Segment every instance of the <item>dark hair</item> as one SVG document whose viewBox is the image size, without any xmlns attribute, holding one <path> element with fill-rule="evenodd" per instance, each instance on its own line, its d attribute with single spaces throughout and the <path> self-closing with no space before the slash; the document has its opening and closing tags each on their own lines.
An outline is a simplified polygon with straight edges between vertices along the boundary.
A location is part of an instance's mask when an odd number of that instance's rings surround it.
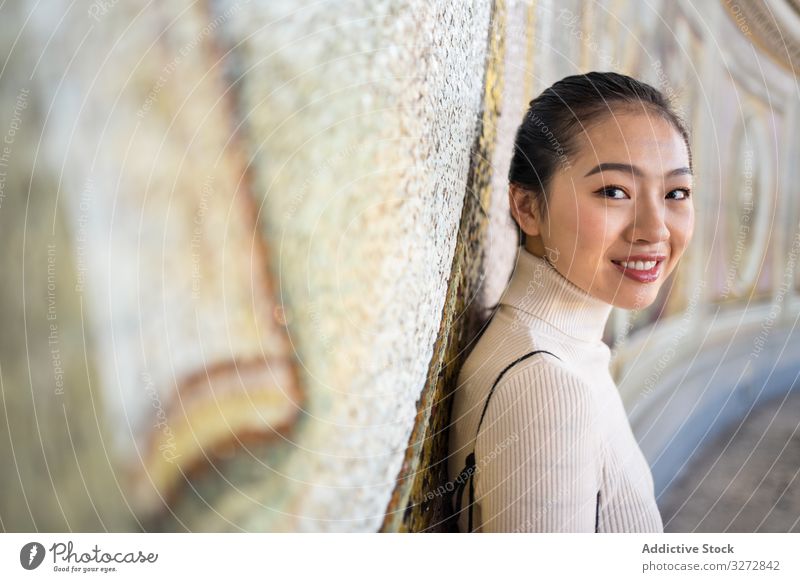
<svg viewBox="0 0 800 582">
<path fill-rule="evenodd" d="M 541 216 L 545 215 L 547 202 L 547 188 L 560 163 L 567 164 L 577 149 L 577 135 L 592 122 L 621 108 L 638 108 L 659 114 L 673 125 L 682 137 L 687 147 L 690 169 L 692 164 L 688 130 L 667 99 L 660 91 L 645 83 L 625 75 L 611 72 L 591 72 L 584 74 L 569 76 L 555 83 L 530 102 L 529 107 L 517 132 L 508 177 L 510 183 L 530 192 Z M 520 245 L 525 244 L 525 234 L 517 224 Z"/>
</svg>

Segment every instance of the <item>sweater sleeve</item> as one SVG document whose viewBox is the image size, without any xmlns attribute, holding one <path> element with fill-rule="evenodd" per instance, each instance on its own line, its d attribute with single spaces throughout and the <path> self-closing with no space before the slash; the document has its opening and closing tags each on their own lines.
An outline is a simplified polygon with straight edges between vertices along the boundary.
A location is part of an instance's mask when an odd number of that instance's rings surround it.
<svg viewBox="0 0 800 582">
<path fill-rule="evenodd" d="M 590 386 L 572 372 L 554 364 L 532 361 L 501 380 L 491 398 L 476 444 L 476 460 L 475 489 L 484 532 L 594 532 L 600 469 L 599 452 L 601 448 L 596 407 Z"/>
</svg>

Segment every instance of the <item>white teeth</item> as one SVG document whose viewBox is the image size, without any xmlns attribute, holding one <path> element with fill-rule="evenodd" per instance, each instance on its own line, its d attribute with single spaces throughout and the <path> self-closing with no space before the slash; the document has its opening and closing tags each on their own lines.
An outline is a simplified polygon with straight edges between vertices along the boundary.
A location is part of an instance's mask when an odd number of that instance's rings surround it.
<svg viewBox="0 0 800 582">
<path fill-rule="evenodd" d="M 626 268 L 629 268 L 633 270 L 650 270 L 656 265 L 657 261 L 630 261 L 632 262 L 619 261 L 619 263 Z"/>
</svg>

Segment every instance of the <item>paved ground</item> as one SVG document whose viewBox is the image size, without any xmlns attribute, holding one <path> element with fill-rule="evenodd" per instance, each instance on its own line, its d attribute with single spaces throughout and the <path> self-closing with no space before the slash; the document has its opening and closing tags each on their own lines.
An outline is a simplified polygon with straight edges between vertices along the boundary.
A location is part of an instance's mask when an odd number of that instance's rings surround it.
<svg viewBox="0 0 800 582">
<path fill-rule="evenodd" d="M 766 403 L 752 413 L 739 430 L 733 426 L 707 447 L 688 467 L 684 475 L 658 501 L 663 517 L 666 532 L 800 532 L 800 394 L 796 393 L 782 402 L 782 398 Z"/>
</svg>

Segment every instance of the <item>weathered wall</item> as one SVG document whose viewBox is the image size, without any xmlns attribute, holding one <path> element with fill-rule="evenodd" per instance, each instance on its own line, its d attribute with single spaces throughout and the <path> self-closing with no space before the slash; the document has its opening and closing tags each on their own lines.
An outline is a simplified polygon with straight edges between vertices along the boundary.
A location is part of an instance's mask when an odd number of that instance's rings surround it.
<svg viewBox="0 0 800 582">
<path fill-rule="evenodd" d="M 718 305 L 758 320 L 765 315 L 749 305 L 751 293 L 767 311 L 779 293 L 785 319 L 797 313 L 795 273 L 783 292 L 784 266 L 800 211 L 787 184 L 796 183 L 797 100 L 785 64 L 763 56 L 718 3 L 698 12 L 688 3 L 619 1 L 599 3 L 504 0 L 316 3 L 220 1 L 148 4 L 97 2 L 81 6 L 5 3 L 0 10 L 0 44 L 10 59 L 0 73 L 0 136 L 12 139 L 0 154 L 0 231 L 4 277 L 0 290 L 0 384 L 3 407 L 0 456 L 9 469 L 0 474 L 2 528 L 13 530 L 115 529 L 307 531 L 429 531 L 441 528 L 442 498 L 429 495 L 444 479 L 449 404 L 455 376 L 513 265 L 516 239 L 508 214 L 505 183 L 514 131 L 530 98 L 559 78 L 578 71 L 612 69 L 639 76 L 674 96 L 694 128 L 699 235 L 659 303 L 638 313 L 615 312 L 607 331 L 626 404 L 647 402 L 651 392 L 642 389 L 662 340 L 696 348 Z M 760 177 L 734 197 L 744 160 Z"/>
<path fill-rule="evenodd" d="M 56 286 L 60 321 L 85 338 L 88 363 L 97 370 L 95 408 L 76 414 L 82 422 L 106 427 L 106 437 L 86 439 L 106 449 L 123 495 L 113 508 L 124 527 L 291 531 L 379 529 L 403 462 L 441 322 L 481 112 L 491 4 L 349 2 L 335 8 L 317 3 L 272 2 L 267 5 L 235 1 L 163 6 L 144 10 L 120 3 L 97 11 L 33 10 L 22 43 L 44 49 L 46 57 L 17 53 L 18 82 L 32 74 L 32 98 L 56 114 L 40 116 L 32 147 L 42 150 L 34 172 L 53 171 L 59 188 L 50 212 L 68 223 L 67 236 L 56 245 L 66 281 Z M 71 527 L 56 513 L 31 510 L 8 523 L 59 529 Z M 15 403 L 26 384 L 57 404 L 46 367 L 43 378 L 30 384 L 20 374 L 8 383 Z M 18 455 L 26 458 L 37 443 L 24 437 L 13 442 Z M 61 495 L 25 480 L 26 486 L 48 497 Z M 68 393 L 86 404 L 91 400 L 70 385 Z M 55 434 L 47 439 L 58 451 L 64 444 Z"/>
</svg>

